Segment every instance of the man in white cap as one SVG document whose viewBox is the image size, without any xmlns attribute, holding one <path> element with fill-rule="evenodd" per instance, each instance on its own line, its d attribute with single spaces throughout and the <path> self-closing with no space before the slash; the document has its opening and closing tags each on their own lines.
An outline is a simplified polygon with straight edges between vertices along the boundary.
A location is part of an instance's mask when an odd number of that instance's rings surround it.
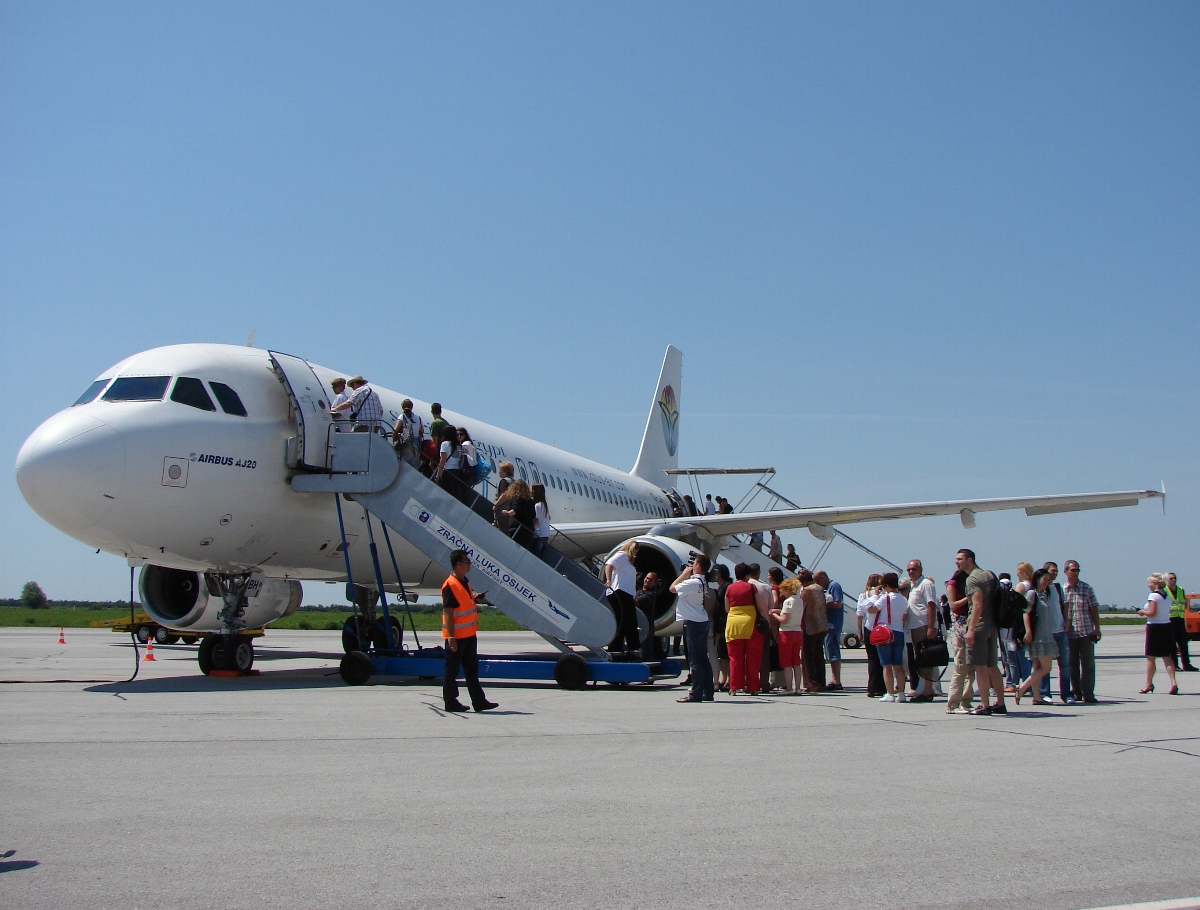
<svg viewBox="0 0 1200 910">
<path fill-rule="evenodd" d="M 347 384 L 353 391 L 349 398 L 340 404 L 334 405 L 331 411 L 338 412 L 348 409 L 356 428 L 366 426 L 370 432 L 384 432 L 382 404 L 378 396 L 361 375 L 348 379 Z"/>
</svg>

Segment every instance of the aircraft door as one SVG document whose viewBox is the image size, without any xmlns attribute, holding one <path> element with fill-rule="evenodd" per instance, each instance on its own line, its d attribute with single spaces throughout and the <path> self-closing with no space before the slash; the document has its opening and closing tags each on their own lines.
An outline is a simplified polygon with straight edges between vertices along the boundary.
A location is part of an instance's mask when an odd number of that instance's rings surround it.
<svg viewBox="0 0 1200 910">
<path fill-rule="evenodd" d="M 323 470 L 327 470 L 328 442 L 332 419 L 329 409 L 331 398 L 307 361 L 295 356 L 273 352 L 268 352 L 277 375 L 287 391 L 297 418 L 299 444 L 296 450 L 296 457 L 300 466 Z"/>
</svg>

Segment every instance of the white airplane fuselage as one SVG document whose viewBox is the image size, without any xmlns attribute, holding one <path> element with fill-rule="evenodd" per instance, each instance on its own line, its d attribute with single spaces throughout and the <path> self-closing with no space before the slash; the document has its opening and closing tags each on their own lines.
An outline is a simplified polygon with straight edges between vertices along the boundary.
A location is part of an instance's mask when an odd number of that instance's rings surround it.
<svg viewBox="0 0 1200 910">
<path fill-rule="evenodd" d="M 64 409 L 41 424 L 20 449 L 16 465 L 18 483 L 27 501 L 45 520 L 89 546 L 144 564 L 202 572 L 261 572 L 264 577 L 334 581 L 347 577 L 333 495 L 293 492 L 285 456 L 288 439 L 298 433 L 288 396 L 264 350 L 213 344 L 186 344 L 159 348 L 134 355 L 101 374 L 103 381 L 126 377 L 169 377 L 161 400 L 109 401 L 101 391 L 93 400 Z M 442 416 L 453 425 L 467 427 L 478 448 L 494 461 L 513 461 L 520 477 L 544 482 L 554 524 L 671 517 L 671 504 L 664 490 L 642 479 L 446 409 Z M 205 410 L 171 399 L 179 377 L 200 379 L 211 394 L 214 381 L 231 387 L 244 405 L 246 417 L 225 412 L 212 394 L 215 410 Z M 345 503 L 345 529 L 355 582 L 373 584 L 374 578 L 362 508 Z M 440 585 L 445 571 L 393 533 L 391 540 L 405 585 L 428 588 Z M 404 395 L 375 385 L 389 426 L 399 413 Z M 383 541 L 377 539 L 386 585 L 396 582 Z M 313 364 L 313 370 L 327 388 L 337 372 Z M 414 399 L 416 412 L 429 424 L 429 403 Z"/>
</svg>

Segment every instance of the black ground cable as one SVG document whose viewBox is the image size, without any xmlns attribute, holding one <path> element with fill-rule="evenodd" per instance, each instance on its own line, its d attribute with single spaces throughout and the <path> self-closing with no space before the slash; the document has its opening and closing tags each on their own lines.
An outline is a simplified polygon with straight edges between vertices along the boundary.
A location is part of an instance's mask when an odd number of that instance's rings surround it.
<svg viewBox="0 0 1200 910">
<path fill-rule="evenodd" d="M 124 680 L 102 679 L 61 679 L 39 680 L 14 680 L 8 679 L 0 680 L 2 684 L 105 684 L 128 683 L 133 682 L 139 674 L 141 661 L 138 651 L 138 642 L 136 638 L 134 596 L 134 569 L 131 565 L 130 570 L 130 634 L 134 649 L 135 661 L 135 667 L 131 676 Z"/>
</svg>

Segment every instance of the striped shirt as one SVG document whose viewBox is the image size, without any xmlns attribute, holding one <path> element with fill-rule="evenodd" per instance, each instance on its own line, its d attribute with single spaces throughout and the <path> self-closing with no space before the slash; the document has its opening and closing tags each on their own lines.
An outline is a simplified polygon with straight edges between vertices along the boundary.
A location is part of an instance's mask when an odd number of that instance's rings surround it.
<svg viewBox="0 0 1200 910">
<path fill-rule="evenodd" d="M 1064 590 L 1066 603 L 1065 608 L 1067 629 L 1070 637 L 1089 637 L 1098 630 L 1093 619 L 1093 611 L 1098 611 L 1098 606 L 1092 587 L 1085 582 L 1080 581 L 1075 585 L 1065 585 Z"/>
</svg>

